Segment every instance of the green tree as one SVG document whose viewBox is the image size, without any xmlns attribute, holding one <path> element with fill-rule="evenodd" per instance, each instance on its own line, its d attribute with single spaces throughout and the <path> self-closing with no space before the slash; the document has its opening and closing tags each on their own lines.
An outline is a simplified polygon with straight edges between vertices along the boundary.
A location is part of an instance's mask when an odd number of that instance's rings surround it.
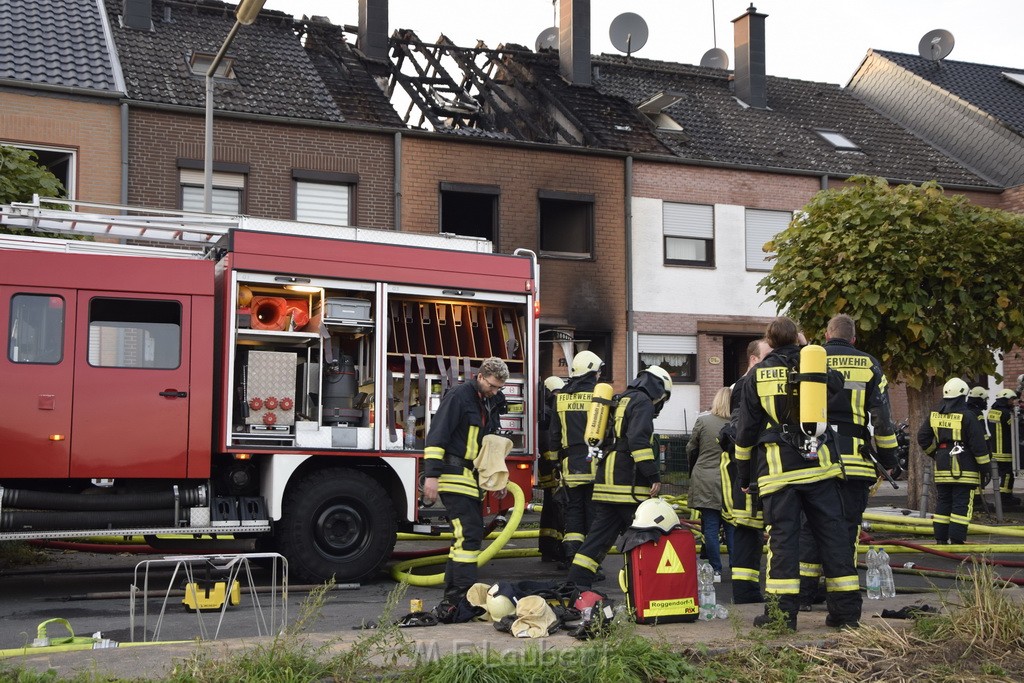
<svg viewBox="0 0 1024 683">
<path fill-rule="evenodd" d="M 53 173 L 38 163 L 38 157 L 35 152 L 5 145 L 0 145 L 0 205 L 15 202 L 30 202 L 35 194 L 45 197 L 66 197 L 65 188 Z M 25 234 L 26 230 L 0 227 L 0 232 L 19 234 Z"/>
<path fill-rule="evenodd" d="M 949 377 L 996 373 L 995 350 L 1009 350 L 1024 337 L 1024 299 L 1018 265 L 1024 262 L 1024 216 L 974 205 L 962 196 L 948 196 L 936 182 L 891 187 L 884 179 L 857 175 L 839 189 L 820 191 L 788 227 L 763 247 L 778 254 L 772 270 L 758 285 L 767 297 L 811 332 L 822 330 L 830 317 L 841 312 L 851 315 L 858 324 L 857 346 L 878 357 L 888 378 L 902 382 L 907 386 L 912 441 L 908 497 L 915 502 L 922 491 L 923 457 L 913 436 L 937 398 L 939 388 Z"/>
</svg>

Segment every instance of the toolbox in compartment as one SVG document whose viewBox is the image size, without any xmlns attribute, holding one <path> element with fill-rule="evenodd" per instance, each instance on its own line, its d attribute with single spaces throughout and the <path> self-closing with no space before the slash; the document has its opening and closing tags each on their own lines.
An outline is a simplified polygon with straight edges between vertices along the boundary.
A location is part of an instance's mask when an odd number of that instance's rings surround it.
<svg viewBox="0 0 1024 683">
<path fill-rule="evenodd" d="M 337 321 L 356 321 L 371 322 L 370 307 L 370 301 L 361 298 L 343 297 L 327 297 L 324 301 L 320 312 L 324 321 L 328 322 Z"/>
</svg>

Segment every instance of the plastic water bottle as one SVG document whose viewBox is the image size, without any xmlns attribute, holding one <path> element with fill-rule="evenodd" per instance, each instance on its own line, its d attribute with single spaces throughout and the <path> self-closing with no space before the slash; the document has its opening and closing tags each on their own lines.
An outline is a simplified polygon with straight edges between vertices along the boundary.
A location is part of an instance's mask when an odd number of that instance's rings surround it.
<svg viewBox="0 0 1024 683">
<path fill-rule="evenodd" d="M 866 577 L 867 599 L 881 599 L 881 574 L 878 551 L 872 545 L 866 555 L 867 570 Z"/>
<path fill-rule="evenodd" d="M 416 425 L 416 418 L 410 414 L 406 419 L 404 435 L 404 445 L 406 449 L 415 449 L 416 445 L 416 435 L 415 431 Z"/>
<path fill-rule="evenodd" d="M 892 570 L 888 553 L 883 549 L 879 549 L 878 554 L 881 579 L 880 586 L 881 598 L 885 599 L 895 597 L 896 592 Z"/>
<path fill-rule="evenodd" d="M 716 605 L 717 601 L 714 583 L 714 570 L 709 562 L 702 562 L 698 568 L 698 591 L 699 619 L 704 620 L 709 620 L 715 618 Z"/>
</svg>

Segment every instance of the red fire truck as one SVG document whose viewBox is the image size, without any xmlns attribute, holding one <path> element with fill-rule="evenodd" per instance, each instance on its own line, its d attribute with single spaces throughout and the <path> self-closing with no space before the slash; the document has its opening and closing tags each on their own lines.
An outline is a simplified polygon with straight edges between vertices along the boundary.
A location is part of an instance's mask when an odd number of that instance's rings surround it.
<svg viewBox="0 0 1024 683">
<path fill-rule="evenodd" d="M 52 210 L 37 202 L 0 207 L 0 223 L 21 235 L 0 235 L 0 318 L 7 346 L 0 368 L 0 540 L 143 535 L 154 543 L 254 538 L 260 550 L 276 550 L 288 559 L 291 576 L 302 581 L 357 581 L 373 576 L 393 551 L 398 529 L 418 529 L 418 484 L 424 437 L 445 389 L 470 377 L 483 357 L 500 356 L 510 367 L 502 429 L 515 443 L 509 462 L 512 478 L 529 493 L 535 447 L 537 261 L 532 251 L 500 256 L 483 240 L 236 217 L 206 216 L 102 206 L 103 212 Z"/>
</svg>

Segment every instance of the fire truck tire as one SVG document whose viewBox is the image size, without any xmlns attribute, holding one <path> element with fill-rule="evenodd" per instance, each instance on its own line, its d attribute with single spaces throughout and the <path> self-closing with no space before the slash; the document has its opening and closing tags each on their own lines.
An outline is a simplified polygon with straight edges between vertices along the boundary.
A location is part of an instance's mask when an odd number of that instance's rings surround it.
<svg viewBox="0 0 1024 683">
<path fill-rule="evenodd" d="M 279 552 L 288 558 L 290 580 L 311 583 L 321 583 L 334 576 L 336 582 L 358 582 L 374 577 L 390 555 L 396 542 L 397 524 L 391 502 L 383 487 L 370 477 L 358 471 L 338 468 L 312 472 L 290 486 L 283 499 L 281 520 L 275 526 L 275 541 Z"/>
</svg>

